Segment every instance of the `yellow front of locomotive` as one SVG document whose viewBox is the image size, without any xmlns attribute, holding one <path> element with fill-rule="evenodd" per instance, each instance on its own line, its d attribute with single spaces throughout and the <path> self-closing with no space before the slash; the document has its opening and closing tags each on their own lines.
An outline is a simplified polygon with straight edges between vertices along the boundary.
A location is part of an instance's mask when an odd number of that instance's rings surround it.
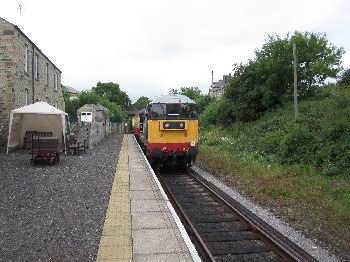
<svg viewBox="0 0 350 262">
<path fill-rule="evenodd" d="M 186 97 L 181 96 L 182 99 L 168 99 L 171 101 L 163 101 L 163 103 L 151 103 L 148 108 L 147 131 L 147 155 L 154 160 L 163 161 L 167 161 L 171 159 L 176 160 L 176 162 L 187 166 L 194 162 L 196 158 L 198 150 L 198 139 L 199 135 L 198 128 L 198 117 L 196 105 L 193 101 Z M 178 98 L 180 96 L 174 96 Z"/>
</svg>

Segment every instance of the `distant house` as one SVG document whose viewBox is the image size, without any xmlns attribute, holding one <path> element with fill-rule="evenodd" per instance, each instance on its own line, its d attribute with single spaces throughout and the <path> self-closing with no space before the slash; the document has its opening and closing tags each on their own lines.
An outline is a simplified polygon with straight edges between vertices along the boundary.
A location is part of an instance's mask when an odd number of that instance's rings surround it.
<svg viewBox="0 0 350 262">
<path fill-rule="evenodd" d="M 61 85 L 61 71 L 38 47 L 27 35 L 23 33 L 19 27 L 0 17 L 0 148 L 5 148 L 7 141 L 9 117 L 10 111 L 16 108 L 39 101 L 43 101 L 48 103 L 63 111 L 65 108 Z"/>
<path fill-rule="evenodd" d="M 79 91 L 70 86 L 64 85 L 62 85 L 63 90 L 67 92 L 69 95 L 69 99 L 72 100 L 78 98 L 79 92 Z"/>
<path fill-rule="evenodd" d="M 224 89 L 227 83 L 228 83 L 231 76 L 231 74 L 227 75 L 224 75 L 222 80 L 216 81 L 218 82 L 212 82 L 212 83 L 209 90 L 209 96 L 214 97 L 219 97 L 223 95 L 224 93 Z"/>
</svg>

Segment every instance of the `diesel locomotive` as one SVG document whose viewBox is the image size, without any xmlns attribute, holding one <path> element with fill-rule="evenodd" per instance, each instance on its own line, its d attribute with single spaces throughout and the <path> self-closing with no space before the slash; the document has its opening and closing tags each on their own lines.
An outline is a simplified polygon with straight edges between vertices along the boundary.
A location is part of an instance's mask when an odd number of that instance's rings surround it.
<svg viewBox="0 0 350 262">
<path fill-rule="evenodd" d="M 140 132 L 136 135 L 147 157 L 152 164 L 159 164 L 161 165 L 174 164 L 178 167 L 184 168 L 188 167 L 195 161 L 198 150 L 198 139 L 199 135 L 198 126 L 198 117 L 197 106 L 195 102 L 186 96 L 182 95 L 166 95 L 156 99 L 149 104 L 144 112 L 139 116 L 140 120 Z"/>
</svg>

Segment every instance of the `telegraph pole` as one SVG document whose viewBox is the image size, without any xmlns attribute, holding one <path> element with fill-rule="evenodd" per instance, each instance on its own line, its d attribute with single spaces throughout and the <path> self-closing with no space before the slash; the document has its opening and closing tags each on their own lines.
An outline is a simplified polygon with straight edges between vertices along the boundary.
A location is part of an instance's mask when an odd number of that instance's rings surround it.
<svg viewBox="0 0 350 262">
<path fill-rule="evenodd" d="M 297 64 L 296 45 L 297 44 L 293 43 L 293 54 L 294 62 L 293 60 L 294 70 L 294 117 L 295 121 L 297 120 L 298 116 L 298 102 L 297 85 Z"/>
</svg>

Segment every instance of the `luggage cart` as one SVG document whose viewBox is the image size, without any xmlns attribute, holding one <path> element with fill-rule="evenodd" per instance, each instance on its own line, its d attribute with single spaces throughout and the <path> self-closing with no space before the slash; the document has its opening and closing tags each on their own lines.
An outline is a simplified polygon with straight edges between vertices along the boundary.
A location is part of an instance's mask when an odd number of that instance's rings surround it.
<svg viewBox="0 0 350 262">
<path fill-rule="evenodd" d="M 35 164 L 42 160 L 43 161 L 47 161 L 51 165 L 55 164 L 59 162 L 59 147 L 58 138 L 56 137 L 41 136 L 36 133 L 33 133 L 32 135 L 31 160 L 31 164 Z"/>
</svg>

